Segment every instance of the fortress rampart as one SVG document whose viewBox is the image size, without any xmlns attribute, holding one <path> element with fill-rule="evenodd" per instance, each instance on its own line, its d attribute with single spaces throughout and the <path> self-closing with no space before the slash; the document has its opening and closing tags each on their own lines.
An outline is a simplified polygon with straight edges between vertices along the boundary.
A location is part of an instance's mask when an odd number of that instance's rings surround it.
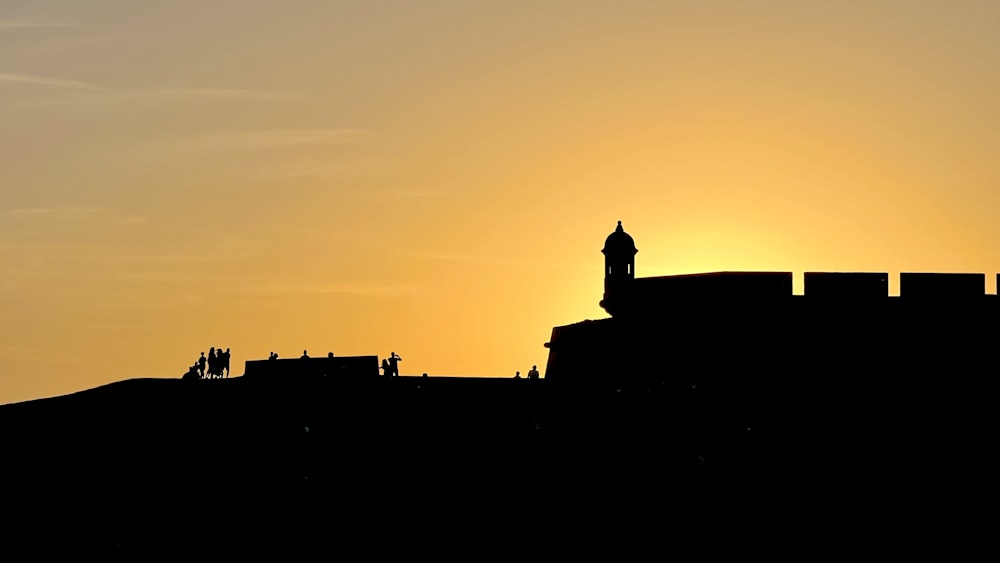
<svg viewBox="0 0 1000 563">
<path fill-rule="evenodd" d="M 802 295 L 794 294 L 792 272 L 719 272 L 653 277 L 635 277 L 635 243 L 620 225 L 605 242 L 604 295 L 601 305 L 611 317 L 552 328 L 545 378 L 566 381 L 607 381 L 676 382 L 738 377 L 759 382 L 808 374 L 819 377 L 836 372 L 842 381 L 865 374 L 886 380 L 899 374 L 931 371 L 963 377 L 994 366 L 993 352 L 1000 337 L 1000 297 L 986 292 L 986 273 L 899 273 L 897 295 L 892 295 L 888 272 L 805 272 Z"/>
</svg>

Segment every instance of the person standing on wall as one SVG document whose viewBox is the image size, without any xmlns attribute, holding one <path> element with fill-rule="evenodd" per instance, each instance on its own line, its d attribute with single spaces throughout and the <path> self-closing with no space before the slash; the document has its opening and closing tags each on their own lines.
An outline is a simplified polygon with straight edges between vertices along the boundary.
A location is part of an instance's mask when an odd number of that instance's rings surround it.
<svg viewBox="0 0 1000 563">
<path fill-rule="evenodd" d="M 399 373 L 398 362 L 402 361 L 402 358 L 396 355 L 395 352 L 391 352 L 390 356 L 388 359 L 391 375 L 393 377 L 398 377 Z"/>
</svg>

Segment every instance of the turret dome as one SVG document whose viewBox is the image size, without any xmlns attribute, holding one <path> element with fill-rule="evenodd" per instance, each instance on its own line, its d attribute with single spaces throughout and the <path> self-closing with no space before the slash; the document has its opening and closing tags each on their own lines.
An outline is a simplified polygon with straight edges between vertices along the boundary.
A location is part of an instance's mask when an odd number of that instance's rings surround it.
<svg viewBox="0 0 1000 563">
<path fill-rule="evenodd" d="M 604 247 L 601 252 L 606 255 L 634 255 L 637 251 L 633 238 L 623 230 L 622 224 L 619 220 L 615 231 L 609 235 L 606 239 Z"/>
</svg>

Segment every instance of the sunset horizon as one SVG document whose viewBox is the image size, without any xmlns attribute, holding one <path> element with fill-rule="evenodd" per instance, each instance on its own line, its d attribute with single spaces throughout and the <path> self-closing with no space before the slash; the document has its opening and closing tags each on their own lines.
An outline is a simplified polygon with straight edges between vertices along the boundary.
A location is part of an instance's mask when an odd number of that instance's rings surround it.
<svg viewBox="0 0 1000 563">
<path fill-rule="evenodd" d="M 132 378 L 178 378 L 210 347 L 232 349 L 232 376 L 241 375 L 245 361 L 280 357 L 401 355 L 401 374 L 509 378 L 546 363 L 552 327 L 609 317 L 602 307 L 602 244 L 619 221 L 636 242 L 636 277 L 728 271 L 792 272 L 797 294 L 805 272 L 886 272 L 890 294 L 897 294 L 901 272 L 985 273 L 987 294 L 996 294 L 1000 255 L 1000 166 L 997 159 L 1000 79 L 1000 5 L 975 1 L 808 4 L 787 1 L 739 2 L 421 2 L 185 0 L 160 5 L 101 0 L 84 3 L 0 1 L 0 405 L 64 395 Z"/>
</svg>

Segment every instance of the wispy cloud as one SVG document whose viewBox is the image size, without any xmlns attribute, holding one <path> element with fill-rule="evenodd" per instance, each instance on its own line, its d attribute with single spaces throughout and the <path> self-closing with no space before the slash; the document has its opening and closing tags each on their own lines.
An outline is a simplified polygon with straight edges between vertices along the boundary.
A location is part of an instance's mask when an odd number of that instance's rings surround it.
<svg viewBox="0 0 1000 563">
<path fill-rule="evenodd" d="M 30 224 L 40 222 L 90 222 L 99 221 L 107 225 L 135 226 L 149 222 L 148 216 L 129 214 L 117 209 L 101 206 L 71 206 L 28 207 L 0 210 L 0 219 L 6 219 L 5 224 Z"/>
<path fill-rule="evenodd" d="M 70 23 L 52 22 L 26 21 L 20 20 L 0 20 L 0 31 L 5 30 L 19 30 L 42 29 L 74 28 L 80 26 L 77 24 Z"/>
<path fill-rule="evenodd" d="M 245 238 L 227 231 L 184 226 L 164 225 L 159 225 L 160 229 L 175 233 L 181 233 L 189 235 L 195 235 L 199 241 L 213 241 L 216 249 L 221 250 L 225 249 L 246 248 L 252 246 L 251 242 Z"/>
<path fill-rule="evenodd" d="M 72 98 L 37 100 L 31 101 L 36 105 L 61 105 L 111 100 L 146 99 L 181 99 L 235 101 L 282 101 L 301 100 L 302 96 L 290 93 L 243 89 L 211 88 L 143 88 L 109 87 L 74 79 L 7 72 L 0 72 L 0 82 L 74 90 L 79 94 Z"/>
<path fill-rule="evenodd" d="M 82 252 L 89 251 L 97 246 L 92 242 L 70 241 L 43 241 L 33 240 L 29 241 L 17 240 L 4 240 L 0 242 L 0 253 L 7 253 L 13 255 L 26 252 L 36 254 L 53 254 L 78 255 Z M 1 278 L 4 270 L 0 270 L 0 276 Z"/>
<path fill-rule="evenodd" d="M 592 265 L 576 264 L 547 261 L 527 261 L 498 258 L 484 255 L 441 253 L 407 253 L 406 255 L 411 257 L 430 260 L 472 264 L 494 267 L 540 269 L 566 269 L 583 271 L 592 269 Z"/>
<path fill-rule="evenodd" d="M 418 293 L 418 288 L 408 285 L 368 283 L 344 283 L 338 284 L 301 285 L 297 284 L 278 284 L 247 287 L 246 291 L 271 295 L 289 295 L 304 294 L 327 295 L 345 295 L 380 298 L 394 298 L 409 297 Z"/>
<path fill-rule="evenodd" d="M 427 199 L 445 197 L 459 195 L 454 192 L 441 190 L 424 190 L 415 189 L 411 190 L 388 190 L 377 193 L 379 199 L 397 200 L 404 199 L 408 200 L 417 199 Z"/>
<path fill-rule="evenodd" d="M 48 250 L 70 256 L 83 245 L 93 245 L 99 243 L 99 233 L 113 233 L 130 241 L 142 241 L 146 246 L 141 253 L 110 254 L 94 248 L 91 254 L 94 259 L 117 262 L 156 262 L 201 261 L 200 254 L 191 253 L 190 248 L 198 248 L 207 255 L 217 257 L 223 252 L 232 257 L 250 256 L 253 245 L 246 238 L 228 231 L 194 226 L 177 225 L 109 207 L 93 206 L 62 206 L 58 207 L 26 207 L 0 211 L 0 250 L 10 251 L 25 250 Z M 58 225 L 59 229 L 39 228 L 40 225 Z M 156 251 L 148 245 L 156 243 Z"/>
<path fill-rule="evenodd" d="M 59 207 L 35 207 L 11 209 L 3 213 L 8 216 L 27 216 L 52 217 L 56 216 L 61 217 L 71 216 L 76 217 L 89 216 L 109 211 L 109 209 L 104 207 L 88 206 L 63 206 Z"/>
<path fill-rule="evenodd" d="M 207 274 L 202 271 L 137 271 L 133 270 L 121 271 L 113 270 L 90 275 L 92 278 L 104 281 L 109 281 L 144 284 L 148 283 L 166 285 L 197 285 L 202 286 L 217 285 L 238 284 L 242 278 L 236 275 Z M 197 259 L 189 256 L 186 261 L 192 262 Z"/>
<path fill-rule="evenodd" d="M 392 206 L 397 205 L 414 205 L 421 201 L 430 200 L 439 200 L 445 198 L 455 199 L 463 197 L 462 193 L 453 191 L 415 188 L 416 189 L 389 189 L 369 190 L 364 195 L 375 205 L 383 206 L 388 205 Z"/>
<path fill-rule="evenodd" d="M 356 142 L 368 133 L 363 129 L 306 129 L 266 130 L 212 134 L 177 142 L 176 149 L 183 151 L 255 150 L 279 149 L 315 145 L 340 144 Z"/>
<path fill-rule="evenodd" d="M 99 91 L 100 89 L 90 84 L 81 81 L 59 78 L 47 77 L 0 72 L 0 82 L 34 85 L 95 91 Z"/>
<path fill-rule="evenodd" d="M 286 101 L 302 99 L 302 96 L 289 93 L 274 92 L 239 89 L 186 88 L 188 89 L 147 89 L 127 90 L 119 91 L 123 96 L 154 98 L 185 98 L 260 101 Z"/>
<path fill-rule="evenodd" d="M 250 254 L 234 254 L 230 253 L 222 254 L 217 253 L 203 254 L 185 253 L 179 252 L 169 253 L 160 252 L 156 253 L 111 254 L 99 255 L 92 259 L 94 263 L 112 266 L 123 265 L 136 266 L 150 264 L 156 265 L 183 264 L 193 264 L 206 263 L 213 264 L 225 261 L 235 261 L 247 258 Z"/>
</svg>

